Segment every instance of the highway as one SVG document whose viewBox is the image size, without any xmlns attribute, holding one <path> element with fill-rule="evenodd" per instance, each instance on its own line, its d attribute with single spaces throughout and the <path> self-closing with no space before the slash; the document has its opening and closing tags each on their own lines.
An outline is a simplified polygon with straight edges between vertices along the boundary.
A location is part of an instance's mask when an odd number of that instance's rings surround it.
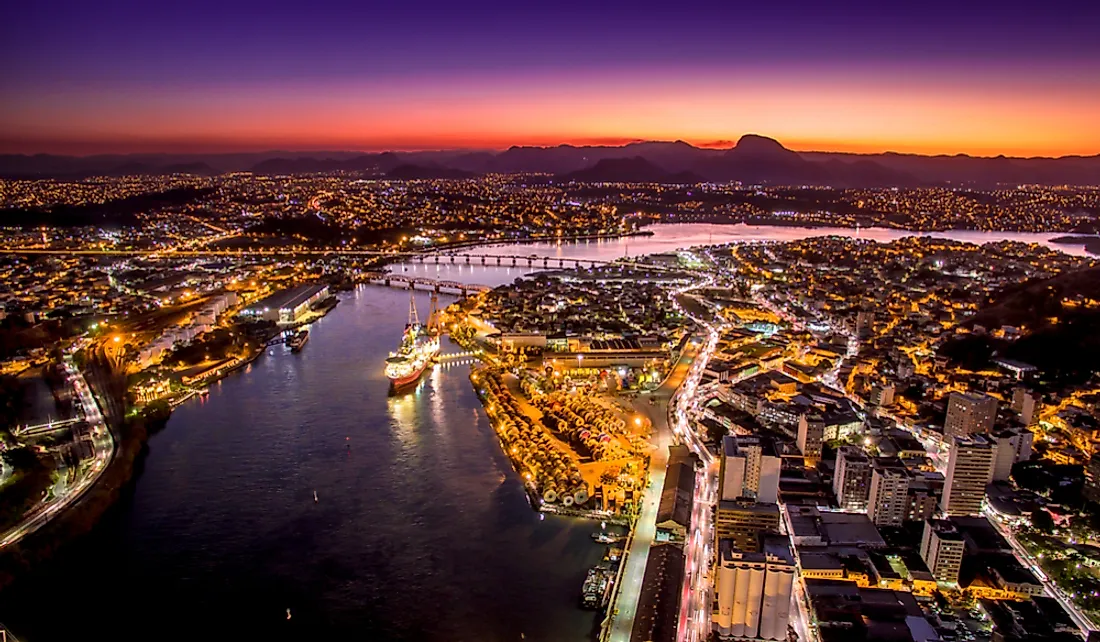
<svg viewBox="0 0 1100 642">
<path fill-rule="evenodd" d="M 702 319 L 693 316 L 677 304 L 675 297 L 691 290 L 713 285 L 714 279 L 710 278 L 702 282 L 678 290 L 672 299 L 679 311 L 705 330 L 705 344 L 696 357 L 683 384 L 674 396 L 671 413 L 673 431 L 678 441 L 687 445 L 699 458 L 703 465 L 697 475 L 691 524 L 685 543 L 685 571 L 678 618 L 677 639 L 681 642 L 696 642 L 708 639 L 712 627 L 711 606 L 711 562 L 713 531 L 714 506 L 717 497 L 718 467 L 716 459 L 706 447 L 702 438 L 695 430 L 690 418 L 701 411 L 698 387 L 706 367 L 717 346 L 720 335 L 719 329 Z"/>
<path fill-rule="evenodd" d="M 67 377 L 82 406 L 86 421 L 90 424 L 93 438 L 94 454 L 91 464 L 82 464 L 78 479 L 70 485 L 63 476 L 55 486 L 49 498 L 25 516 L 21 522 L 0 535 L 0 549 L 13 544 L 42 527 L 67 507 L 80 499 L 93 485 L 106 469 L 115 453 L 115 444 L 93 395 L 83 376 L 68 355 L 63 362 Z"/>
</svg>

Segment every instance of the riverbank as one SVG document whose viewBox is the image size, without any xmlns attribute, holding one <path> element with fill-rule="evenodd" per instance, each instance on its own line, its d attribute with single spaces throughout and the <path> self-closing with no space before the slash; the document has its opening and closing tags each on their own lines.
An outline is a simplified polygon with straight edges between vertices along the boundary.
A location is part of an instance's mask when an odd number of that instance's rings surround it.
<svg viewBox="0 0 1100 642">
<path fill-rule="evenodd" d="M 937 233 L 961 232 L 999 234 L 1039 234 L 1050 233 L 1046 231 L 1020 229 L 994 229 L 974 227 L 956 227 L 936 225 L 915 228 L 897 223 L 888 219 L 876 219 L 869 217 L 853 217 L 851 223 L 836 219 L 825 220 L 806 218 L 792 218 L 780 216 L 743 216 L 735 218 L 722 215 L 695 217 L 688 223 L 672 219 L 660 221 L 652 225 L 679 224 L 740 225 L 755 227 L 783 227 L 813 229 L 818 228 L 830 228 L 851 230 L 868 229 L 877 229 L 892 230 L 920 235 Z M 1095 233 L 1096 224 L 1088 223 L 1069 230 L 1054 230 L 1053 233 L 1086 234 Z"/>
<path fill-rule="evenodd" d="M 611 240 L 623 238 L 653 236 L 655 232 L 645 229 L 640 229 L 627 232 L 606 233 L 571 235 L 532 235 L 509 239 L 475 240 L 451 242 L 426 248 L 424 253 L 428 254 L 475 247 L 489 247 L 546 243 L 565 243 L 596 240 Z"/>
<path fill-rule="evenodd" d="M 1068 235 L 1050 239 L 1049 242 L 1057 244 L 1080 247 L 1089 254 L 1100 256 L 1100 236 Z"/>
<path fill-rule="evenodd" d="M 205 387 L 214 384 L 251 364 L 265 352 L 271 340 L 288 331 L 295 330 L 319 320 L 336 308 L 339 301 L 338 297 L 332 296 L 323 301 L 302 321 L 282 327 L 274 327 L 255 338 L 259 344 L 246 355 L 225 361 L 207 370 L 185 378 L 181 383 L 189 388 L 164 399 L 172 410 L 194 397 L 202 394 L 206 391 Z"/>
<path fill-rule="evenodd" d="M 188 388 L 176 394 L 144 406 L 144 410 L 136 415 L 127 414 L 120 426 L 112 431 L 117 444 L 115 452 L 104 470 L 78 500 L 44 525 L 18 542 L 0 550 L 0 590 L 15 581 L 17 576 L 28 571 L 34 566 L 52 557 L 65 544 L 88 533 L 119 498 L 121 492 L 133 481 L 139 458 L 146 448 L 149 437 L 165 427 L 173 411 L 191 399 L 206 393 L 208 389 L 200 387 L 215 383 L 248 366 L 265 353 L 267 341 L 281 333 L 283 329 L 273 329 L 267 334 L 262 336 L 257 347 L 246 356 L 238 358 L 198 375 L 187 383 Z M 299 327 L 315 321 L 332 311 L 338 302 L 334 296 L 317 308 L 316 314 L 292 327 Z"/>
<path fill-rule="evenodd" d="M 114 456 L 94 484 L 80 499 L 42 527 L 0 551 L 0 591 L 7 588 L 30 570 L 52 558 L 63 546 L 93 530 L 106 512 L 112 508 L 140 473 L 142 460 L 147 450 L 148 438 L 164 427 L 168 418 L 167 412 L 153 415 L 141 415 L 128 419 L 115 433 L 119 440 Z"/>
</svg>

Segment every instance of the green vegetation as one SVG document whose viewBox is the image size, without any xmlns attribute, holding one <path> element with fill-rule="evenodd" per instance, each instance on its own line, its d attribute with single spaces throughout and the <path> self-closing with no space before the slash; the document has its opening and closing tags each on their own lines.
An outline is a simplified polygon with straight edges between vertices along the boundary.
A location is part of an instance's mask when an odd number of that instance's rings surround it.
<svg viewBox="0 0 1100 642">
<path fill-rule="evenodd" d="M 52 459 L 38 454 L 25 447 L 5 450 L 1 455 L 7 465 L 14 469 L 13 477 L 0 490 L 0 530 L 5 530 L 16 523 L 44 497 L 53 483 L 54 469 Z"/>
<path fill-rule="evenodd" d="M 970 335 L 949 340 L 939 352 L 954 363 L 972 370 L 979 370 L 989 366 L 994 355 L 1025 362 L 1038 368 L 1041 380 L 1058 385 L 1080 385 L 1096 373 L 1100 360 L 1100 334 L 1095 331 L 1100 325 L 1100 308 L 1094 304 L 1100 299 L 1100 268 L 1089 268 L 1038 281 L 1027 282 L 999 293 L 987 306 L 965 323 L 968 327 L 981 326 L 991 331 L 1006 325 L 1026 329 L 1026 334 L 1014 341 L 983 335 Z"/>
<path fill-rule="evenodd" d="M 24 382 L 17 377 L 3 374 L 0 378 L 0 425 L 7 426 L 12 426 L 16 424 L 26 405 Z"/>
<path fill-rule="evenodd" d="M 247 355 L 254 346 L 244 334 L 233 329 L 220 328 L 204 335 L 201 339 L 186 346 L 181 346 L 175 350 L 164 359 L 164 364 L 170 366 L 192 366 L 207 361 L 220 361 L 239 356 Z"/>
<path fill-rule="evenodd" d="M 1042 509 L 1036 509 L 1031 512 L 1030 517 L 1031 523 L 1033 528 L 1041 533 L 1048 534 L 1052 533 L 1055 527 L 1055 523 L 1052 516 L 1046 511 Z"/>
</svg>

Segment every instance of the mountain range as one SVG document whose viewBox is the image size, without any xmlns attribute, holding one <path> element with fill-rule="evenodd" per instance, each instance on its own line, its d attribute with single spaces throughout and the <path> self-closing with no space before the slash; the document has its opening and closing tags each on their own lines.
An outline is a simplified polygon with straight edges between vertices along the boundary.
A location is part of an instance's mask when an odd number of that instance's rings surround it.
<svg viewBox="0 0 1100 642">
<path fill-rule="evenodd" d="M 792 151 L 771 138 L 748 133 L 729 149 L 699 148 L 682 141 L 669 142 L 647 141 L 618 146 L 516 146 L 498 152 L 462 150 L 370 153 L 355 152 L 271 152 L 222 154 L 148 154 L 87 156 L 29 155 L 0 155 L 0 178 L 82 178 L 92 176 L 152 175 L 186 173 L 206 176 L 245 171 L 266 175 L 287 175 L 339 172 L 396 179 L 464 178 L 493 173 L 536 173 L 552 175 L 554 181 L 683 183 L 718 182 L 770 185 L 806 185 L 844 187 L 993 186 L 1022 184 L 1069 185 L 1100 185 L 1100 156 L 1030 157 L 929 156 L 888 152 L 876 154 Z"/>
</svg>

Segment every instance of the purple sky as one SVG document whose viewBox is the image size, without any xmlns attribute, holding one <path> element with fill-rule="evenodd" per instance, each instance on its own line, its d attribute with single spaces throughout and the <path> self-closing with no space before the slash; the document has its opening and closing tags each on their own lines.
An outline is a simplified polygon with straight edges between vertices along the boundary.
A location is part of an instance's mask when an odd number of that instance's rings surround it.
<svg viewBox="0 0 1100 642">
<path fill-rule="evenodd" d="M 1000 140 L 1007 151 L 1100 152 L 1100 126 L 1086 114 L 1100 112 L 1100 2 L 944 2 L 898 3 L 776 2 L 666 3 L 655 9 L 640 9 L 641 3 L 371 2 L 197 2 L 15 2 L 6 4 L 0 30 L 5 68 L 0 81 L 0 150 L 23 152 L 168 147 L 255 148 L 269 145 L 362 147 L 516 143 L 660 137 L 706 142 L 756 130 L 808 146 L 907 148 L 942 146 L 944 151 L 992 151 Z M 877 122 L 870 106 L 899 114 Z M 827 118 L 813 115 L 819 97 L 829 110 Z M 995 127 L 978 119 L 983 108 Z"/>
</svg>

